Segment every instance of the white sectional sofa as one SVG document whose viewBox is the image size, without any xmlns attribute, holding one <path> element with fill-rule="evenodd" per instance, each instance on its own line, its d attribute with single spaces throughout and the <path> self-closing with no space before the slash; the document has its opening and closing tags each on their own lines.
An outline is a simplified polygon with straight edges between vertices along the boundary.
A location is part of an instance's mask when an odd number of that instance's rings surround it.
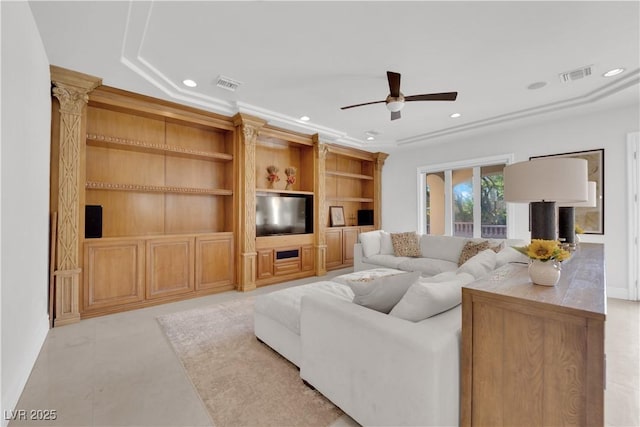
<svg viewBox="0 0 640 427">
<path fill-rule="evenodd" d="M 373 257 L 361 257 L 360 264 L 368 269 L 332 279 L 278 291 L 255 297 L 255 333 L 257 337 L 300 368 L 301 378 L 314 387 L 359 423 L 365 425 L 458 425 L 459 407 L 459 364 L 461 317 L 461 288 L 505 263 L 514 260 L 522 260 L 521 254 L 511 248 L 506 249 L 509 257 L 486 249 L 459 267 L 452 259 L 457 247 L 457 257 L 467 241 L 461 238 L 441 237 L 432 241 L 444 252 L 450 251 L 448 259 L 430 258 L 444 261 L 421 266 L 422 277 L 417 273 L 410 274 L 399 268 L 390 268 L 371 263 Z M 378 296 L 375 292 L 366 293 L 368 289 L 385 291 L 404 280 L 406 286 L 389 314 L 372 309 L 371 300 Z M 410 259 L 395 260 L 385 257 L 397 267 L 409 268 L 419 263 L 421 256 Z M 431 239 L 421 239 L 422 249 L 431 254 L 427 245 Z M 424 271 L 440 271 L 432 275 Z M 359 250 L 364 254 L 361 243 Z"/>
<path fill-rule="evenodd" d="M 453 271 L 458 268 L 462 250 L 468 242 L 475 243 L 487 242 L 490 248 L 495 248 L 498 255 L 497 264 L 501 265 L 515 258 L 526 263 L 526 257 L 521 257 L 511 246 L 526 245 L 525 241 L 512 239 L 508 240 L 473 238 L 450 236 L 424 235 L 418 236 L 420 252 L 420 257 L 411 257 L 395 256 L 390 234 L 382 230 L 377 230 L 370 232 L 359 234 L 359 242 L 354 247 L 354 271 L 360 271 L 383 267 L 399 269 L 405 271 L 419 271 L 426 276 L 432 276 L 447 271 Z"/>
</svg>

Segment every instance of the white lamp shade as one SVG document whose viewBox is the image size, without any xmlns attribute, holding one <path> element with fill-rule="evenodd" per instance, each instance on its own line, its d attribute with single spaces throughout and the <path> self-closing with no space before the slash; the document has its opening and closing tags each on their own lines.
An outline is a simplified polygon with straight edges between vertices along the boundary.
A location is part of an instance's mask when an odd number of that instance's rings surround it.
<svg viewBox="0 0 640 427">
<path fill-rule="evenodd" d="M 551 158 L 541 158 L 509 165 L 504 168 L 504 199 L 508 202 L 525 203 L 541 201 L 550 201 L 567 203 L 586 202 L 588 197 L 586 184 L 588 180 L 587 161 L 583 159 L 558 157 Z"/>
<path fill-rule="evenodd" d="M 597 190 L 595 181 L 588 181 L 588 200 L 585 202 L 578 202 L 566 204 L 566 203 L 559 204 L 560 207 L 597 207 Z"/>
</svg>

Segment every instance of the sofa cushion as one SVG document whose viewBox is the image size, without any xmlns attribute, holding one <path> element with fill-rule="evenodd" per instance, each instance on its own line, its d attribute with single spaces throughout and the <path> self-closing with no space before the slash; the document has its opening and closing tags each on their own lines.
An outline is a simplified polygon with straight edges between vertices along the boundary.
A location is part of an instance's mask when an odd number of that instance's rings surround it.
<svg viewBox="0 0 640 427">
<path fill-rule="evenodd" d="M 461 287 L 475 280 L 473 276 L 465 273 L 459 273 L 448 280 L 435 282 L 429 281 L 430 278 L 420 279 L 411 286 L 399 302 L 394 307 L 389 314 L 392 316 L 415 322 L 418 322 L 436 315 L 455 307 L 461 303 Z"/>
<path fill-rule="evenodd" d="M 358 304 L 380 312 L 387 313 L 398 303 L 408 289 L 420 276 L 420 272 L 412 272 L 378 278 L 371 280 L 354 280 L 346 282 L 354 294 L 353 302 Z"/>
<path fill-rule="evenodd" d="M 334 277 L 332 281 L 346 285 L 348 284 L 348 281 L 370 281 L 382 277 L 400 274 L 404 274 L 407 272 L 402 270 L 389 268 L 373 268 L 375 269 L 364 270 L 350 273 Z"/>
<path fill-rule="evenodd" d="M 459 273 L 467 273 L 472 275 L 476 279 L 480 279 L 496 268 L 496 261 L 497 255 L 493 249 L 485 249 L 485 250 L 472 257 L 459 267 L 457 271 Z"/>
<path fill-rule="evenodd" d="M 368 263 L 377 265 L 389 268 L 400 269 L 400 264 L 405 261 L 411 259 L 406 257 L 397 257 L 393 255 L 385 254 L 379 254 L 362 260 Z"/>
<path fill-rule="evenodd" d="M 433 276 L 446 271 L 455 271 L 458 267 L 457 263 L 441 259 L 425 258 L 405 258 L 405 260 L 398 264 L 398 269 L 406 271 L 419 271 L 425 276 Z"/>
<path fill-rule="evenodd" d="M 423 235 L 420 238 L 420 242 L 422 257 L 428 258 L 439 259 L 453 262 L 457 264 L 459 260 L 461 252 L 467 240 L 466 238 L 455 236 Z"/>
<path fill-rule="evenodd" d="M 359 238 L 362 247 L 364 257 L 369 257 L 380 253 L 381 247 L 381 230 L 375 230 L 370 232 L 360 233 Z"/>
<path fill-rule="evenodd" d="M 390 233 L 383 231 L 380 232 L 381 240 L 380 254 L 383 255 L 394 255 L 394 250 L 392 242 Z"/>
<path fill-rule="evenodd" d="M 254 310 L 278 322 L 288 329 L 298 335 L 300 334 L 300 314 L 301 300 L 303 295 L 318 294 L 330 295 L 336 298 L 348 301 L 353 301 L 354 294 L 348 286 L 330 281 L 321 281 L 301 286 L 296 286 L 280 290 L 256 297 L 255 300 Z"/>
<path fill-rule="evenodd" d="M 405 232 L 403 233 L 391 233 L 391 238 L 394 250 L 394 256 L 413 257 L 419 257 L 422 255 L 420 249 L 417 233 L 413 232 Z"/>
<path fill-rule="evenodd" d="M 468 260 L 479 253 L 485 250 L 490 248 L 490 243 L 487 241 L 482 241 L 476 242 L 472 241 L 468 241 L 464 246 L 460 254 L 458 262 L 458 266 L 460 266 Z"/>
</svg>

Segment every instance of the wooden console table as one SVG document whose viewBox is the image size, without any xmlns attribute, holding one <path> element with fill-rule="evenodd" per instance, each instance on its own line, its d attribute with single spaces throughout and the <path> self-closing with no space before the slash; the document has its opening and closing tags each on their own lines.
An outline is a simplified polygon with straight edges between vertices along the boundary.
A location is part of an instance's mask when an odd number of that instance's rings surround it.
<svg viewBox="0 0 640 427">
<path fill-rule="evenodd" d="M 606 295 L 603 246 L 598 244 L 581 244 L 579 249 L 568 262 L 563 263 L 561 280 L 554 288 L 531 284 L 525 264 L 509 264 L 495 271 L 488 277 L 464 287 L 462 292 L 461 419 L 461 426 L 532 426 L 555 425 L 604 426 L 604 394 L 605 378 L 604 325 L 606 314 Z"/>
</svg>

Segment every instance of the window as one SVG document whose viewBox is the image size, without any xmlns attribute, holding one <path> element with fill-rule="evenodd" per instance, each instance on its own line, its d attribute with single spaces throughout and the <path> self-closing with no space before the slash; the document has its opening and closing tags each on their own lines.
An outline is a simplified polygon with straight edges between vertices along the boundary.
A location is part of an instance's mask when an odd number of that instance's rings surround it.
<svg viewBox="0 0 640 427">
<path fill-rule="evenodd" d="M 418 169 L 419 195 L 419 231 L 426 234 L 505 239 L 510 234 L 508 224 L 509 210 L 504 200 L 504 189 L 503 170 L 505 165 L 512 162 L 512 154 L 491 158 L 486 158 L 469 161 L 422 167 Z"/>
</svg>

